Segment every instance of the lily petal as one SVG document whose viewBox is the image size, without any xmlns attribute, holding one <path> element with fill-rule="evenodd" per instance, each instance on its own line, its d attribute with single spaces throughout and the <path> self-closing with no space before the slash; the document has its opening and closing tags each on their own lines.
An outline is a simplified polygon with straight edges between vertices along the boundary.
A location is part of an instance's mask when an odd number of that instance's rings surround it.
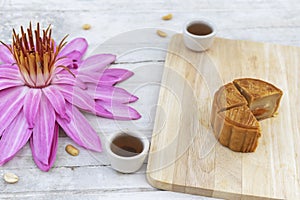
<svg viewBox="0 0 300 200">
<path fill-rule="evenodd" d="M 102 77 L 101 77 L 99 82 L 98 85 L 109 85 L 111 86 L 123 81 L 127 79 L 133 75 L 134 73 L 130 71 L 123 69 L 106 69 L 103 73 Z"/>
<path fill-rule="evenodd" d="M 0 81 L 0 90 L 4 90 L 5 89 L 14 87 L 24 85 L 24 82 L 20 80 L 15 80 L 3 78 L 1 78 Z"/>
<path fill-rule="evenodd" d="M 0 122 L 1 126 L 0 127 L 0 136 L 1 136 L 4 130 L 10 125 L 13 120 L 18 114 L 22 107 L 24 103 L 24 97 L 29 88 L 25 87 L 15 87 L 13 88 L 8 89 L 1 91 L 0 92 L 1 99 L 0 108 L 0 114 L 1 112 L 0 118 Z"/>
<path fill-rule="evenodd" d="M 84 90 L 87 89 L 87 85 L 81 81 L 81 80 L 77 78 L 75 79 L 74 77 L 70 76 L 61 76 L 60 74 L 58 75 L 53 78 L 51 83 L 53 84 L 60 85 L 68 85 L 75 86 L 75 85 L 79 87 Z"/>
<path fill-rule="evenodd" d="M 109 65 L 116 60 L 116 56 L 111 54 L 96 54 L 96 55 L 89 57 L 83 61 L 80 65 L 79 71 L 90 71 L 88 72 L 95 71 L 100 72 L 105 70 L 108 66 Z"/>
<path fill-rule="evenodd" d="M 98 103 L 95 105 L 96 114 L 97 116 L 111 119 L 114 119 L 114 115 L 102 106 L 100 105 L 102 104 Z"/>
<path fill-rule="evenodd" d="M 54 87 L 53 86 L 49 86 L 44 88 L 43 87 L 43 92 L 47 98 L 50 103 L 58 114 L 63 118 L 70 120 L 66 114 L 66 105 L 64 96 L 61 93 L 61 92 Z"/>
<path fill-rule="evenodd" d="M 29 128 L 33 128 L 35 124 L 35 121 L 39 106 L 42 94 L 41 89 L 30 89 L 26 95 L 24 101 L 24 108 L 23 106 L 25 117 L 27 121 Z"/>
<path fill-rule="evenodd" d="M 80 52 L 81 56 L 80 59 L 86 51 L 88 46 L 86 39 L 82 38 L 75 38 L 66 45 L 60 52 L 58 57 L 62 57 L 67 56 L 73 59 L 72 56 L 72 52 L 76 51 Z"/>
<path fill-rule="evenodd" d="M 57 87 L 63 95 L 68 102 L 86 111 L 93 113 L 95 113 L 95 103 L 93 98 L 85 91 L 78 87 L 75 87 L 67 85 L 59 85 L 61 86 Z"/>
<path fill-rule="evenodd" d="M 133 72 L 125 69 L 115 68 L 108 68 L 110 69 L 106 69 L 104 73 L 104 75 L 107 75 L 117 77 L 129 78 L 130 77 L 134 74 Z"/>
<path fill-rule="evenodd" d="M 16 117 L 15 117 L 10 126 L 7 127 L 4 132 L 1 139 L 0 140 L 0 153 L 1 151 L 0 158 L 0 166 L 1 166 L 13 158 L 16 153 L 26 144 L 30 137 L 32 133 L 32 132 L 28 127 L 26 122 L 25 117 L 22 111 L 20 111 Z"/>
<path fill-rule="evenodd" d="M 15 69 L 19 71 L 19 69 L 16 63 L 7 63 L 3 64 L 0 64 L 0 68 L 11 69 Z"/>
<path fill-rule="evenodd" d="M 1 65 L 0 68 L 0 78 L 3 78 L 16 80 L 21 79 L 20 75 L 19 74 L 19 70 L 15 67 L 14 67 L 10 64 L 4 64 L 6 65 Z"/>
<path fill-rule="evenodd" d="M 37 114 L 35 126 L 34 125 L 31 141 L 31 146 L 32 154 L 35 159 L 35 161 L 37 160 L 46 166 L 49 166 L 51 159 L 50 160 L 53 148 L 52 150 L 52 145 L 55 140 L 55 121 L 56 117 L 55 112 L 52 106 L 44 95 L 42 95 L 39 107 Z"/>
<path fill-rule="evenodd" d="M 63 71 L 65 71 L 65 70 L 62 66 L 69 68 L 69 69 L 78 68 L 78 65 L 77 60 L 75 63 L 71 57 L 61 57 L 60 59 L 55 62 L 56 69 L 55 67 L 54 71 L 55 69 L 55 73 L 53 74 L 59 74 Z M 80 54 L 79 51 L 78 53 Z"/>
<path fill-rule="evenodd" d="M 71 60 L 72 60 L 72 61 L 71 65 L 66 65 L 72 68 L 77 68 L 79 66 L 75 65 L 77 67 L 74 67 L 73 63 L 74 64 L 78 61 L 80 61 L 83 55 L 80 51 L 74 50 L 72 51 L 64 56 L 66 56 L 66 58 L 67 58 Z"/>
<path fill-rule="evenodd" d="M 70 76 L 74 78 L 75 78 L 78 74 L 78 70 L 70 67 L 68 67 L 68 70 L 65 69 L 61 67 L 57 67 L 55 73 L 56 76 L 62 76 L 60 75 L 65 76 Z M 59 70 L 60 69 L 62 70 Z M 75 74 L 75 77 L 74 76 Z"/>
<path fill-rule="evenodd" d="M 46 172 L 50 170 L 50 169 L 53 165 L 56 159 L 56 155 L 58 146 L 58 142 L 59 128 L 58 124 L 55 124 L 53 135 L 53 138 L 51 146 L 50 154 L 48 160 L 48 164 L 46 164 L 40 161 L 38 156 L 34 155 L 35 151 L 32 151 L 33 157 L 34 160 L 36 164 L 42 171 L 46 171 Z M 36 148 L 33 140 L 31 138 L 30 143 L 31 150 Z"/>
<path fill-rule="evenodd" d="M 111 102 L 105 102 L 97 100 L 96 102 L 96 106 L 98 107 L 100 106 L 102 107 L 109 112 L 113 114 L 112 119 L 123 120 L 133 120 L 141 118 L 141 116 L 136 110 L 131 107 L 124 104 Z M 109 118 L 111 117 L 106 116 Z"/>
<path fill-rule="evenodd" d="M 61 58 L 55 62 L 55 66 L 57 67 L 58 66 L 65 66 L 65 67 L 69 66 L 73 64 L 73 60 L 71 58 L 67 57 L 63 57 Z M 57 68 L 54 70 L 59 70 L 64 68 Z"/>
<path fill-rule="evenodd" d="M 79 75 L 75 78 L 78 80 L 85 83 L 95 83 L 99 82 L 100 77 L 101 79 L 102 73 L 94 72 L 89 72 L 87 73 L 83 73 L 77 74 Z"/>
<path fill-rule="evenodd" d="M 15 62 L 15 61 L 12 54 L 6 46 L 0 44 L 0 62 L 7 63 L 7 64 L 11 64 Z"/>
<path fill-rule="evenodd" d="M 97 134 L 80 111 L 75 107 L 68 103 L 67 104 L 67 115 L 70 117 L 71 121 L 69 122 L 62 118 L 58 116 L 57 121 L 62 128 L 71 139 L 79 145 L 87 149 L 89 149 L 94 151 L 101 152 L 102 151 L 102 147 L 101 142 Z"/>
<path fill-rule="evenodd" d="M 124 89 L 116 87 L 110 86 L 98 86 L 95 91 L 93 91 L 89 90 L 90 94 L 90 95 L 94 97 L 94 99 L 98 99 L 100 100 L 109 102 L 114 101 L 122 103 L 126 103 L 135 102 L 139 98 L 131 94 Z"/>
</svg>

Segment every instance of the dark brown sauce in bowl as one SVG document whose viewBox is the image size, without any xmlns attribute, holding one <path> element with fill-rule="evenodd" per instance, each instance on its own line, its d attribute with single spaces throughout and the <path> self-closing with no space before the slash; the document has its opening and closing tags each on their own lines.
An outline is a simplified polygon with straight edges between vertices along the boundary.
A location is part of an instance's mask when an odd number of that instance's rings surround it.
<svg viewBox="0 0 300 200">
<path fill-rule="evenodd" d="M 188 26 L 187 29 L 188 32 L 194 35 L 203 36 L 211 34 L 213 31 L 213 29 L 208 25 L 204 23 L 198 22 L 199 23 L 195 23 Z"/>
<path fill-rule="evenodd" d="M 112 152 L 117 155 L 119 156 L 126 157 L 130 157 L 135 156 L 141 153 L 142 153 L 143 149 L 144 149 L 143 142 L 138 138 L 124 133 L 122 134 L 121 134 L 112 140 L 112 142 L 110 146 Z"/>
</svg>

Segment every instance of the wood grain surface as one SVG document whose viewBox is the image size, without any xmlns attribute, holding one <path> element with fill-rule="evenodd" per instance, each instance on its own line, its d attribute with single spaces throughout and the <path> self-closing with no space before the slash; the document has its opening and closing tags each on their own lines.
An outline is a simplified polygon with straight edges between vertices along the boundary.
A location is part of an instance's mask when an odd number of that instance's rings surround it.
<svg viewBox="0 0 300 200">
<path fill-rule="evenodd" d="M 267 199 L 300 199 L 300 146 L 299 142 L 300 136 L 297 111 L 299 107 L 298 94 L 300 72 L 299 68 L 300 62 L 300 47 L 295 47 L 246 41 L 217 38 L 211 49 L 203 53 L 192 52 L 184 46 L 181 34 L 176 34 L 171 40 L 167 54 L 159 97 L 156 118 L 152 138 L 152 142 L 148 164 L 147 173 L 148 181 L 155 187 L 162 189 L 229 199 L 246 199 L 250 198 Z M 209 120 L 213 95 L 219 86 L 240 77 L 253 77 L 262 79 L 270 82 L 282 89 L 284 93 L 279 110 L 279 114 L 275 117 L 261 121 L 262 133 L 257 150 L 253 153 L 240 153 L 234 152 L 219 144 L 213 135 Z"/>
</svg>

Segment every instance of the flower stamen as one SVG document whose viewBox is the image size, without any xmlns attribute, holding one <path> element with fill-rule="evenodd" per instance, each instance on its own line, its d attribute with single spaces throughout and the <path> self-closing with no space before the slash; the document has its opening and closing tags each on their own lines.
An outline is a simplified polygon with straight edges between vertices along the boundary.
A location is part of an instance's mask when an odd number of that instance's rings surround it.
<svg viewBox="0 0 300 200">
<path fill-rule="evenodd" d="M 15 29 L 13 29 L 13 43 L 11 47 L 1 42 L 4 45 L 10 50 L 19 68 L 21 74 L 26 85 L 33 88 L 40 88 L 45 87 L 51 83 L 52 76 L 55 66 L 55 62 L 60 58 L 57 58 L 60 51 L 66 45 L 65 41 L 68 35 L 64 37 L 61 41 L 57 47 L 52 37 L 52 30 L 50 24 L 47 29 L 40 31 L 40 26 L 38 22 L 36 30 L 33 30 L 30 22 L 26 32 L 21 25 L 21 35 L 16 33 Z"/>
</svg>

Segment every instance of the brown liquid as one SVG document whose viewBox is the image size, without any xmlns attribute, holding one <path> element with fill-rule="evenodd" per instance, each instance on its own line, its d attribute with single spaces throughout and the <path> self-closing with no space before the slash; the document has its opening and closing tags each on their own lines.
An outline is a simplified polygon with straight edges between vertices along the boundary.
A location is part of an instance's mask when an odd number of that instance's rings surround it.
<svg viewBox="0 0 300 200">
<path fill-rule="evenodd" d="M 118 136 L 113 140 L 111 145 L 110 146 L 112 152 L 120 156 L 127 157 L 131 157 L 140 154 L 143 150 L 143 145 L 142 141 L 138 138 L 125 134 L 120 134 L 122 135 Z"/>
<path fill-rule="evenodd" d="M 201 23 L 194 23 L 196 24 L 191 24 L 187 29 L 191 34 L 198 35 L 202 36 L 207 35 L 213 32 L 212 28 L 209 26 L 205 24 Z"/>
</svg>

